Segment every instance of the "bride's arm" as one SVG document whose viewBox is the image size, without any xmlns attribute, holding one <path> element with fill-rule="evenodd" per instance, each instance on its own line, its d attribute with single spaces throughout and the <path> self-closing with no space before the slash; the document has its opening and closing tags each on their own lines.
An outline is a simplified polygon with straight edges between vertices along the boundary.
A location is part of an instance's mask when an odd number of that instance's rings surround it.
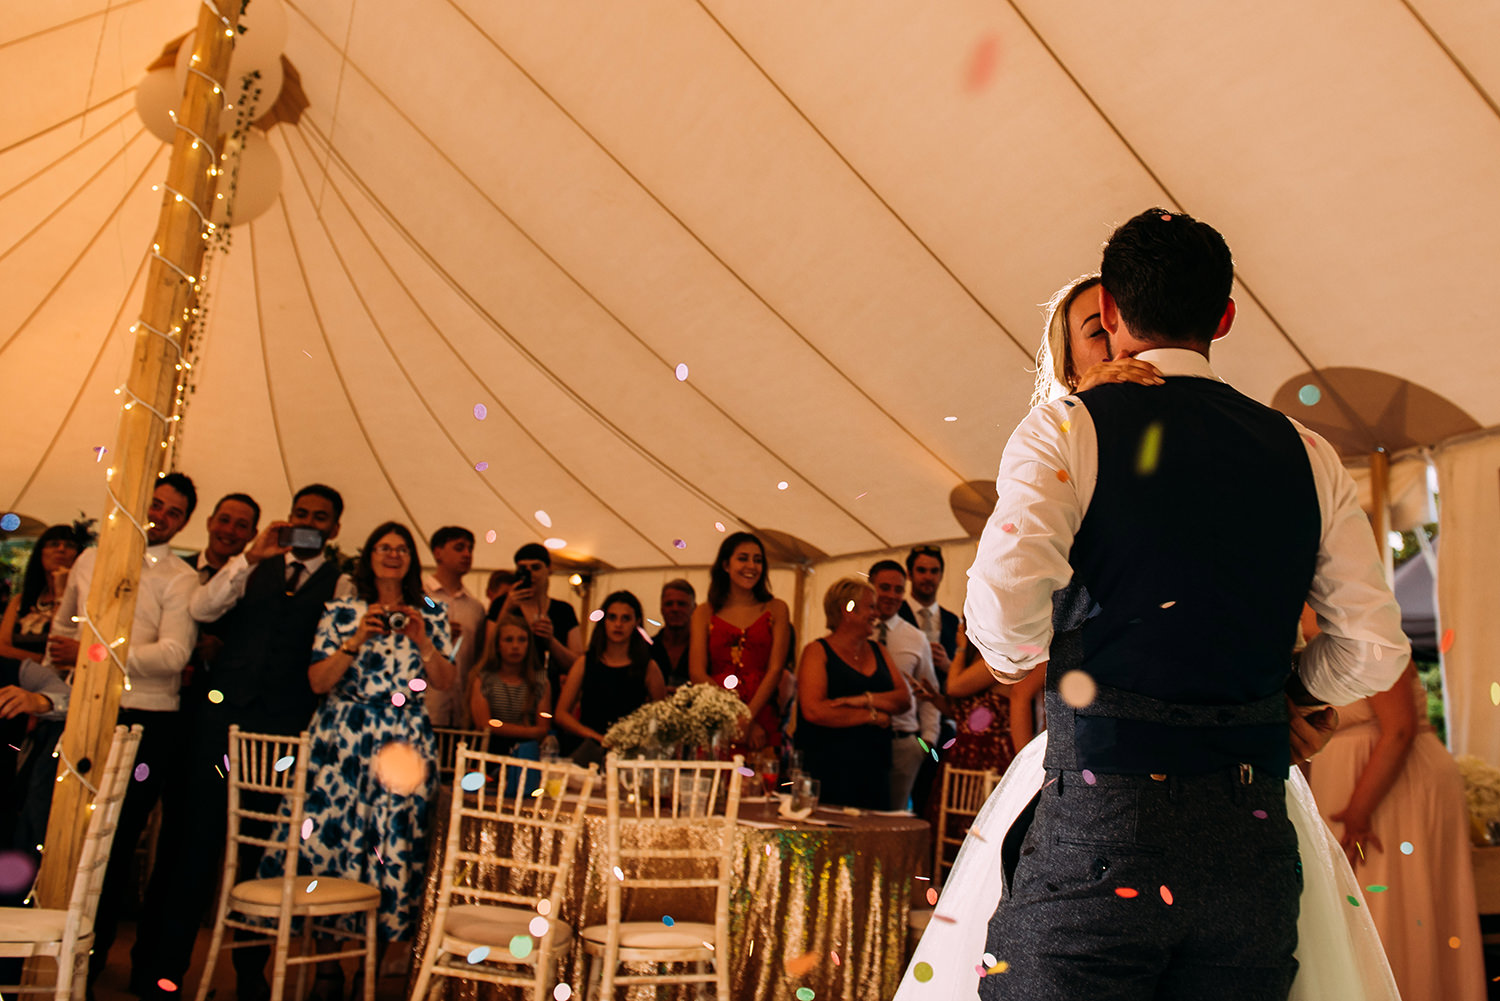
<svg viewBox="0 0 1500 1001">
<path fill-rule="evenodd" d="M 1384 850 L 1371 828 L 1373 814 L 1403 768 L 1416 731 L 1416 713 L 1412 690 L 1416 669 L 1409 665 L 1391 688 L 1370 698 L 1380 735 L 1344 809 L 1330 816 L 1330 820 L 1340 822 L 1343 826 L 1340 842 L 1349 858 L 1351 866 L 1357 866 L 1363 852 Z"/>
</svg>

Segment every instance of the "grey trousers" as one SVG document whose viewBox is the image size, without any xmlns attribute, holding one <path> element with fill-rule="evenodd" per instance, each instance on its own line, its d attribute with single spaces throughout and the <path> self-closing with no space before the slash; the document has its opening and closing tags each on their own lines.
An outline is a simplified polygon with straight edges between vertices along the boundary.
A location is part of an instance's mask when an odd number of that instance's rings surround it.
<svg viewBox="0 0 1500 1001">
<path fill-rule="evenodd" d="M 1002 969 L 979 979 L 979 994 L 984 1001 L 1178 1001 L 1285 1001 L 1296 972 L 1295 946 L 1302 878 L 1295 831 L 1286 816 L 1284 781 L 1256 776 L 1247 785 L 1237 773 L 1155 779 L 1148 776 L 1093 775 L 1048 770 L 1048 782 L 1005 840 L 1008 885 L 989 927 L 987 950 Z"/>
<path fill-rule="evenodd" d="M 907 809 L 914 783 L 923 762 L 927 757 L 915 735 L 892 737 L 892 758 L 890 776 L 890 809 L 897 810 Z"/>
</svg>

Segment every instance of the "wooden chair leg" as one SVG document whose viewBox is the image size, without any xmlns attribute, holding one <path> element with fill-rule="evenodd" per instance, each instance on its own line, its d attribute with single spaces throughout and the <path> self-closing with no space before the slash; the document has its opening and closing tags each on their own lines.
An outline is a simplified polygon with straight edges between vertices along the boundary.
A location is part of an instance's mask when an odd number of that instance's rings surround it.
<svg viewBox="0 0 1500 1001">
<path fill-rule="evenodd" d="M 420 963 L 418 972 L 409 1001 L 425 1001 L 433 976 L 442 930 L 434 925 L 429 931 L 426 945 Z"/>
<path fill-rule="evenodd" d="M 301 956 L 309 956 L 315 951 L 312 934 L 313 924 L 313 919 L 309 916 L 303 919 L 303 930 L 301 938 Z M 298 965 L 295 992 L 295 1001 L 303 1001 L 307 997 L 306 988 L 306 983 L 309 967 L 315 964 L 302 963 Z"/>
<path fill-rule="evenodd" d="M 64 957 L 59 956 L 57 984 L 55 995 L 56 1001 L 84 1001 L 87 994 L 87 978 L 89 949 L 84 949 L 73 956 L 71 961 Z"/>
<path fill-rule="evenodd" d="M 378 974 L 377 961 L 378 909 L 372 908 L 366 912 L 366 943 L 365 972 L 363 988 L 363 1001 L 375 1001 L 376 982 Z"/>
<path fill-rule="evenodd" d="M 273 968 L 270 1001 L 284 1001 L 287 975 L 287 961 L 290 947 L 291 929 L 285 925 L 278 925 L 274 949 Z M 296 1001 L 303 1001 L 300 997 Z"/>
<path fill-rule="evenodd" d="M 221 908 L 215 921 L 204 969 L 201 975 L 196 994 L 196 1001 L 205 1001 L 211 987 L 216 964 L 223 945 L 225 911 Z"/>
</svg>

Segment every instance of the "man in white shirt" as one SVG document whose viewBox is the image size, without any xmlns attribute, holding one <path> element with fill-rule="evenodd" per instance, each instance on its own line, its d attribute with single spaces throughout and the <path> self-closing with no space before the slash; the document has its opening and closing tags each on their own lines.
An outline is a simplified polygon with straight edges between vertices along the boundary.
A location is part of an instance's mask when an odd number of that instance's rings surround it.
<svg viewBox="0 0 1500 1001">
<path fill-rule="evenodd" d="M 90 984 L 106 963 L 129 880 L 130 867 L 141 832 L 181 756 L 183 739 L 178 712 L 181 677 L 196 640 L 196 626 L 188 607 L 197 579 L 193 568 L 172 553 L 168 543 L 186 523 L 196 504 L 196 491 L 189 477 L 175 471 L 158 480 L 148 512 L 146 552 L 138 589 L 129 649 L 125 662 L 126 688 L 121 697 L 118 724 L 129 726 L 141 723 L 144 731 L 137 755 L 136 780 L 131 782 L 123 803 L 95 921 L 95 946 L 90 961 Z M 74 563 L 63 595 L 53 618 L 47 654 L 52 666 L 65 670 L 76 662 L 81 644 L 101 643 L 87 622 L 87 602 L 98 550 L 88 548 Z"/>
<path fill-rule="evenodd" d="M 1399 677 L 1409 657 L 1398 614 L 1352 482 L 1326 441 L 1217 380 L 1208 362 L 1210 344 L 1233 323 L 1233 262 L 1221 235 L 1186 215 L 1151 208 L 1112 234 L 1101 265 L 1100 315 L 1114 358 L 1137 357 L 1161 370 L 1162 385 L 1105 384 L 1034 408 L 1012 435 L 999 465 L 997 506 L 980 539 L 965 608 L 969 635 L 996 677 L 1010 683 L 1047 664 L 1047 782 L 999 849 L 1009 878 L 989 931 L 988 948 L 1008 961 L 1007 973 L 980 979 L 981 998 L 1285 999 L 1294 975 L 1301 862 L 1284 801 L 1290 742 L 1286 692 L 1341 705 L 1385 689 Z M 1303 601 L 1313 606 L 1323 631 L 1306 649 L 1294 676 L 1290 654 Z"/>
<path fill-rule="evenodd" d="M 883 559 L 872 566 L 868 575 L 870 584 L 876 589 L 877 639 L 889 654 L 892 664 L 905 675 L 914 697 L 906 710 L 891 717 L 892 767 L 890 778 L 890 809 L 901 810 L 909 809 L 913 786 L 919 770 L 938 738 L 940 713 L 931 701 L 920 697 L 920 693 L 937 691 L 931 645 L 923 634 L 899 615 L 906 589 L 906 573 L 899 562 Z"/>
<path fill-rule="evenodd" d="M 467 591 L 462 579 L 472 568 L 474 537 L 470 530 L 457 526 L 444 526 L 435 531 L 429 542 L 436 569 L 422 581 L 428 598 L 446 603 L 449 626 L 458 649 L 453 659 L 458 669 L 458 678 L 453 687 L 445 691 L 429 688 L 426 694 L 426 709 L 433 725 L 466 728 L 470 727 L 470 715 L 465 695 L 471 670 L 484 656 L 486 606 Z"/>
</svg>

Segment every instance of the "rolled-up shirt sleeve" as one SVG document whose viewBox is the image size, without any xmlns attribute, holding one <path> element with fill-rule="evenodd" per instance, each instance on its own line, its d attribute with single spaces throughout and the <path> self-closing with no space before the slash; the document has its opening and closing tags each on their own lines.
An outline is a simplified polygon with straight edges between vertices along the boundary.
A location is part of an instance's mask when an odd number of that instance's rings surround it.
<svg viewBox="0 0 1500 1001">
<path fill-rule="evenodd" d="M 190 611 L 191 598 L 198 585 L 196 575 L 184 574 L 176 577 L 167 584 L 162 596 L 161 615 L 155 642 L 130 645 L 127 664 L 131 671 L 146 676 L 173 675 L 181 672 L 192 653 L 197 638 L 197 625 Z"/>
<path fill-rule="evenodd" d="M 234 606 L 244 595 L 248 576 L 251 568 L 242 552 L 230 558 L 219 571 L 206 582 L 196 585 L 191 595 L 189 607 L 190 615 L 196 622 L 205 623 L 215 622 Z"/>
<path fill-rule="evenodd" d="M 1307 599 L 1317 618 L 1321 632 L 1310 640 L 1299 661 L 1299 675 L 1308 692 L 1331 705 L 1345 705 L 1385 690 L 1398 679 L 1410 659 L 1410 646 L 1401 629 L 1399 607 L 1385 577 L 1381 555 L 1368 519 L 1359 505 L 1357 488 L 1334 449 L 1324 440 L 1293 420 L 1308 447 L 1321 512 L 1322 534 L 1314 577 Z"/>
<path fill-rule="evenodd" d="M 20 663 L 18 671 L 18 685 L 27 691 L 40 694 L 48 698 L 52 705 L 52 709 L 45 713 L 37 714 L 37 718 L 48 720 L 60 720 L 65 718 L 70 700 L 71 688 L 56 671 L 32 660 L 27 660 Z"/>
<path fill-rule="evenodd" d="M 981 536 L 974 563 L 970 569 L 965 611 L 969 636 L 993 674 L 1004 682 L 1017 682 L 1047 658 L 1052 635 L 1052 594 L 1071 580 L 1070 551 L 1093 490 L 1097 474 L 1097 441 L 1089 413 L 1077 401 L 1064 398 L 1034 408 L 1014 431 L 1004 449 L 997 478 L 997 504 Z"/>
</svg>

